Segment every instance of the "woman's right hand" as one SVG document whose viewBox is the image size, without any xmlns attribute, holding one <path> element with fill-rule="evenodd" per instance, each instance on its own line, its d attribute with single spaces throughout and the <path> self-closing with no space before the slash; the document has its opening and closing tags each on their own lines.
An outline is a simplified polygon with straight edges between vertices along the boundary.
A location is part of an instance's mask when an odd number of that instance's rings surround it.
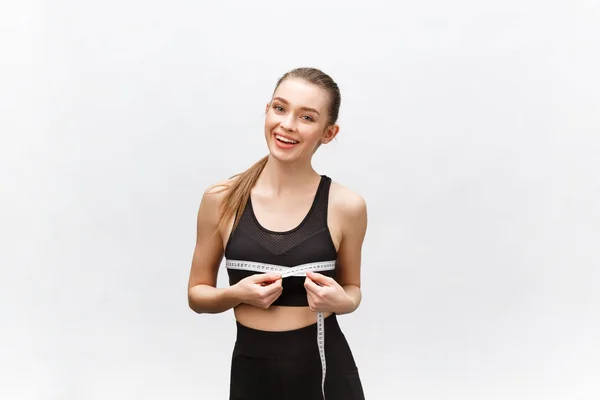
<svg viewBox="0 0 600 400">
<path fill-rule="evenodd" d="M 282 278 L 280 273 L 259 273 L 247 277 L 232 286 L 241 302 L 264 309 L 268 309 L 273 302 L 280 296 L 283 290 L 282 285 Z"/>
</svg>

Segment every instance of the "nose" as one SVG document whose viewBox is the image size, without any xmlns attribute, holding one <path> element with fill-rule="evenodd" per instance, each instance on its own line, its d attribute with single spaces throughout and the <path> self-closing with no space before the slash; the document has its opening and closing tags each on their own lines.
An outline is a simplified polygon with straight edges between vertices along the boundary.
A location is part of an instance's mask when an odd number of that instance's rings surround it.
<svg viewBox="0 0 600 400">
<path fill-rule="evenodd" d="M 290 131 L 294 131 L 295 129 L 295 119 L 292 113 L 290 113 L 281 118 L 280 126 L 284 129 Z"/>
</svg>

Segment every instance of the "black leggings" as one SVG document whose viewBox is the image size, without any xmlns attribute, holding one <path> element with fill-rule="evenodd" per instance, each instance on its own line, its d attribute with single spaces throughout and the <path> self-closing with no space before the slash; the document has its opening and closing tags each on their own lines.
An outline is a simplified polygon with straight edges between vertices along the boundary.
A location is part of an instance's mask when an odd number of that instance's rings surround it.
<svg viewBox="0 0 600 400">
<path fill-rule="evenodd" d="M 321 387 L 322 373 L 317 343 L 317 323 L 296 330 L 272 332 L 252 329 L 237 322 L 237 337 L 232 357 L 230 381 L 230 400 L 323 400 Z M 336 315 L 332 314 L 324 320 L 326 368 L 325 393 L 326 400 L 365 400 L 359 373 L 347 341 L 338 324 Z"/>
</svg>

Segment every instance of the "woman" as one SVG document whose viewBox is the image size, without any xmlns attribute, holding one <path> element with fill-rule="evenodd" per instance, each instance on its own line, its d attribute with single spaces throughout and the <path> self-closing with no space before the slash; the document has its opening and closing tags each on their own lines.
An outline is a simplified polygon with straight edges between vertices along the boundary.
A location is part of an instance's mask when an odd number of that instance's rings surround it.
<svg viewBox="0 0 600 400">
<path fill-rule="evenodd" d="M 299 68 L 286 73 L 277 83 L 271 101 L 266 105 L 265 134 L 269 154 L 243 173 L 210 188 L 204 193 L 198 212 L 196 245 L 191 268 L 188 291 L 189 307 L 197 313 L 220 313 L 233 308 L 236 320 L 237 336 L 232 359 L 230 381 L 230 400 L 310 400 L 314 399 L 341 400 L 364 399 L 359 373 L 349 346 L 335 316 L 354 312 L 361 302 L 360 280 L 361 250 L 367 227 L 366 205 L 362 197 L 314 170 L 311 161 L 318 147 L 333 140 L 340 129 L 336 123 L 341 100 L 338 86 L 328 75 L 314 68 Z M 216 288 L 217 271 L 225 255 L 230 287 Z"/>
</svg>

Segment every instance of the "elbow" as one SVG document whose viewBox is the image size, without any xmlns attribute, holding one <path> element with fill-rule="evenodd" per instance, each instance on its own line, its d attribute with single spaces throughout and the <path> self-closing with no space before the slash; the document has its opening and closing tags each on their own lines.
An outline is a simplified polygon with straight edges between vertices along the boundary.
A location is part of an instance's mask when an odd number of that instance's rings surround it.
<svg viewBox="0 0 600 400">
<path fill-rule="evenodd" d="M 201 306 L 200 302 L 198 300 L 191 289 L 189 290 L 188 291 L 188 306 L 194 313 L 198 314 L 202 314 L 206 312 Z"/>
<path fill-rule="evenodd" d="M 191 310 L 195 313 L 197 314 L 201 314 L 202 312 L 202 311 L 193 300 L 188 297 L 188 305 L 190 309 Z"/>
<path fill-rule="evenodd" d="M 196 314 L 202 314 L 203 312 L 199 307 L 192 302 L 188 301 L 188 303 L 190 310 L 194 312 Z"/>
</svg>

